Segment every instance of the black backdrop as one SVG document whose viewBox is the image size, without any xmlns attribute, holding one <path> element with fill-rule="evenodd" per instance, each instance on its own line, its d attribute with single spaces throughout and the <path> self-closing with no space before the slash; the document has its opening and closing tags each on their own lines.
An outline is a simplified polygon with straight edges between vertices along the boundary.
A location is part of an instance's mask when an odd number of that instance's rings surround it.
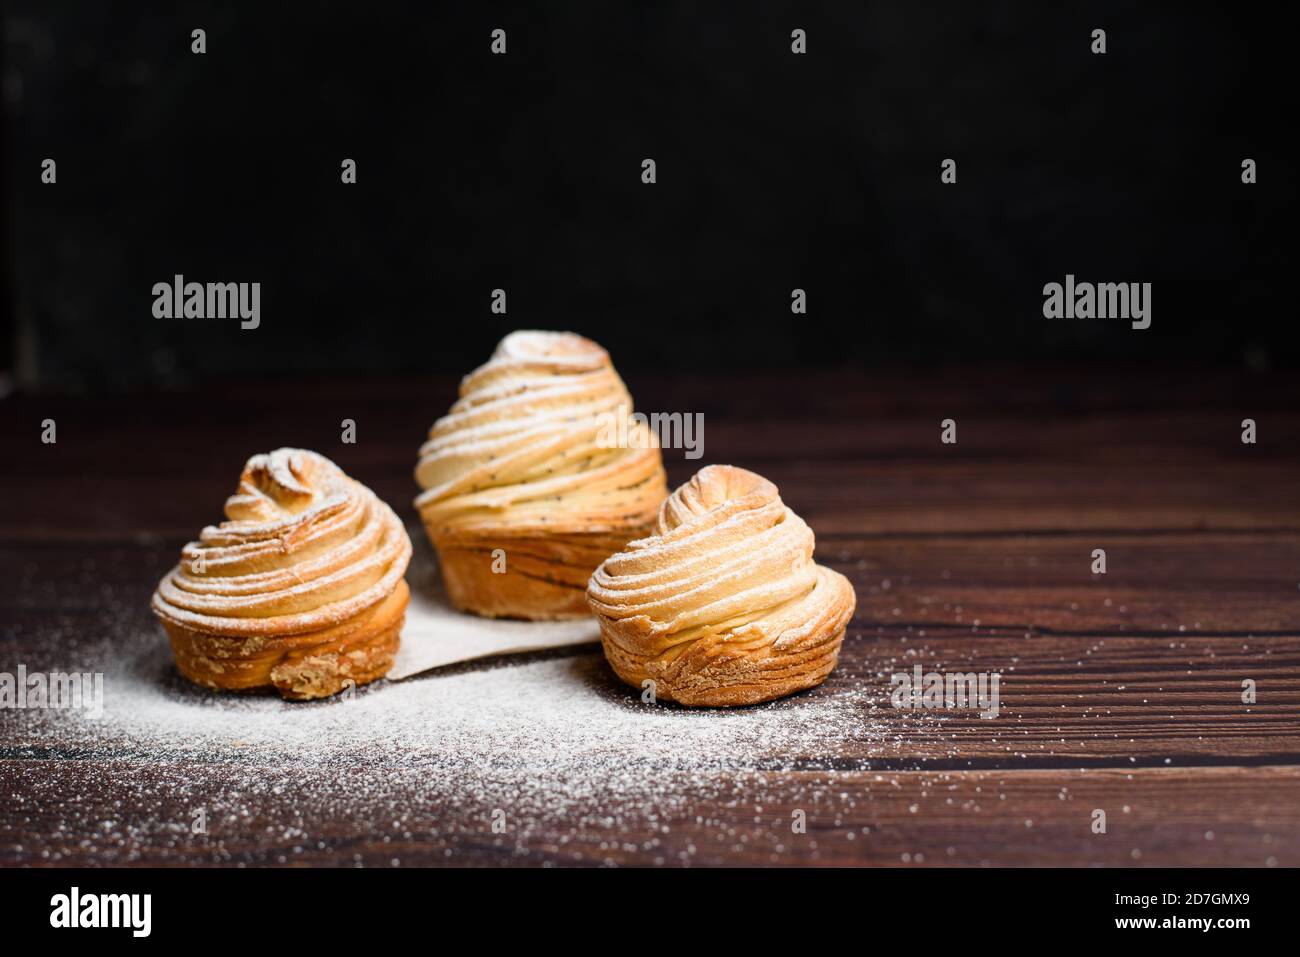
<svg viewBox="0 0 1300 957">
<path fill-rule="evenodd" d="M 705 370 L 750 367 L 917 364 L 975 359 L 1202 362 L 1293 367 L 1295 184 L 1288 143 L 1296 112 L 1293 40 L 1269 7 L 1144 4 L 749 3 L 732 8 L 683 2 L 643 10 L 631 4 L 240 3 L 145 4 L 7 2 L 4 10 L 5 362 L 26 385 L 92 390 L 201 382 L 212 377 L 333 372 L 468 372 L 506 330 L 523 327 L 576 329 L 607 345 L 621 369 Z M 1153 328 L 1137 333 L 1120 320 L 1044 320 L 1041 287 L 1069 272 L 1084 280 L 1153 282 Z M 178 272 L 195 281 L 261 281 L 262 327 L 241 332 L 236 322 L 154 319 L 151 287 Z M 790 314 L 791 288 L 808 290 L 809 315 Z M 507 289 L 508 316 L 488 311 L 492 288 Z M 492 28 L 507 30 L 508 55 L 488 52 Z M 1259 184 L 1241 185 L 1242 158 L 1259 162 Z M 40 184 L 40 161 L 57 159 L 58 185 Z M 807 30 L 808 55 L 790 53 L 790 30 Z M 340 184 L 342 158 L 358 161 L 358 184 Z M 943 158 L 958 160 L 957 185 L 939 183 Z M 639 182 L 644 157 L 657 160 L 658 184 Z M 1107 30 L 1108 53 L 1090 53 L 1092 28 Z M 189 52 L 194 27 L 207 30 L 207 54 Z"/>
</svg>

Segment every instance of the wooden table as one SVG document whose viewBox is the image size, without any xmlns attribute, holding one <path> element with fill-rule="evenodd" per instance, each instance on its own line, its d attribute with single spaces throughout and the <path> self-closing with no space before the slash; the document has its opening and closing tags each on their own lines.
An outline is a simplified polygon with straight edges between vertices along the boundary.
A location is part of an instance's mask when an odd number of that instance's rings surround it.
<svg viewBox="0 0 1300 957">
<path fill-rule="evenodd" d="M 1181 369 L 1022 369 L 1009 367 L 877 373 L 626 376 L 641 409 L 705 413 L 705 457 L 697 463 L 667 454 L 672 485 L 706 462 L 731 462 L 766 474 L 817 533 L 819 559 L 851 576 L 859 603 L 838 670 L 816 696 L 869 684 L 888 700 L 888 673 L 900 662 L 1003 674 L 1002 717 L 992 722 L 954 711 L 940 736 L 909 724 L 904 744 L 881 755 L 838 755 L 834 789 L 857 788 L 866 797 L 844 813 L 810 807 L 810 839 L 782 849 L 784 864 L 1300 865 L 1300 384 L 1292 376 Z M 290 443 L 319 450 L 376 490 L 413 526 L 411 468 L 422 433 L 454 396 L 454 381 L 228 383 L 184 392 L 93 399 L 22 394 L 0 402 L 4 448 L 0 524 L 0 667 L 56 661 L 67 634 L 126 616 L 152 634 L 148 594 L 181 545 L 214 516 L 246 455 Z M 138 863 L 389 863 L 395 844 L 372 829 L 324 816 L 301 825 L 320 840 L 289 855 L 291 839 L 258 827 L 225 840 L 220 859 L 147 823 L 176 811 L 168 794 L 134 806 L 122 774 L 146 775 L 165 756 L 137 755 L 114 770 L 60 749 L 60 741 L 24 742 L 0 713 L 0 864 L 96 864 L 96 821 L 134 817 L 140 837 L 128 856 Z M 788 793 L 813 794 L 825 768 L 796 768 L 768 780 L 761 810 L 739 782 L 718 781 L 692 808 L 643 833 L 531 832 L 525 847 L 484 838 L 422 843 L 417 825 L 400 841 L 402 864 L 771 862 L 771 823 L 790 820 Z M 75 584 L 86 560 L 112 579 L 101 590 Z M 340 421 L 356 419 L 359 443 L 339 445 Z M 957 444 L 940 443 L 941 419 L 957 421 Z M 41 445 L 40 422 L 55 419 L 58 443 Z M 1242 419 L 1257 421 L 1258 443 L 1241 443 Z M 1107 574 L 1092 574 L 1093 549 L 1106 550 Z M 1107 833 L 1092 832 L 1093 809 L 1107 810 Z M 1257 702 L 1242 703 L 1244 680 L 1256 682 Z M 267 798 L 266 820 L 283 813 L 281 798 Z M 460 810 L 431 808 L 427 825 Z"/>
</svg>

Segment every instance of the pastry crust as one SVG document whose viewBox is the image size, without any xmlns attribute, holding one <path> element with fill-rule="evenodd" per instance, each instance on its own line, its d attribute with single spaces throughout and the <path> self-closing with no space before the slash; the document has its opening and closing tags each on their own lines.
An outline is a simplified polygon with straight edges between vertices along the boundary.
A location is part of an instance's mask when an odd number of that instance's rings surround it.
<svg viewBox="0 0 1300 957">
<path fill-rule="evenodd" d="M 455 607 L 486 616 L 542 620 L 589 616 L 585 595 L 586 582 L 600 561 L 632 539 L 648 532 L 667 490 L 660 450 L 650 429 L 632 418 L 632 400 L 604 350 L 592 341 L 571 333 L 520 331 L 503 338 L 489 361 L 462 380 L 458 402 L 432 426 L 414 474 L 423 491 L 414 502 L 438 554 L 444 581 Z"/>
<path fill-rule="evenodd" d="M 411 543 L 395 513 L 366 488 L 315 452 L 284 448 L 248 459 L 237 492 L 225 502 L 226 522 L 203 529 L 200 538 L 184 547 L 180 563 L 159 583 L 151 605 L 168 633 L 178 669 L 190 680 L 211 688 L 239 691 L 273 685 L 285 699 L 315 699 L 383 677 L 394 661 L 409 594 L 403 577 L 411 555 Z"/>
<path fill-rule="evenodd" d="M 814 537 L 810 528 L 781 501 L 777 488 L 761 476 L 732 466 L 708 466 L 664 501 L 652 536 L 629 543 L 625 550 L 606 559 L 592 576 L 586 594 L 598 619 L 606 657 L 621 680 L 637 687 L 653 680 L 656 697 L 687 705 L 720 706 L 755 704 L 819 685 L 833 669 L 857 596 L 846 577 L 813 561 Z"/>
</svg>

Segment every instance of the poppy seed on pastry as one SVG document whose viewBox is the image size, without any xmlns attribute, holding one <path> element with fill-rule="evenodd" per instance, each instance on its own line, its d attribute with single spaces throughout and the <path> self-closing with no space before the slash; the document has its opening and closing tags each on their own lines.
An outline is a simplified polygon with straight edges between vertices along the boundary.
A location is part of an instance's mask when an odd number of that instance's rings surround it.
<svg viewBox="0 0 1300 957">
<path fill-rule="evenodd" d="M 651 439 L 638 448 L 601 445 L 601 423 L 611 416 L 631 416 L 632 400 L 602 347 L 574 333 L 522 331 L 504 337 L 487 363 L 463 378 L 458 401 L 431 427 L 414 474 L 423 491 L 414 501 L 437 555 L 449 597 L 458 608 L 489 617 L 553 619 L 589 616 L 585 595 L 586 582 L 601 560 L 648 530 L 667 491 L 660 450 Z M 507 557 L 504 572 L 494 568 L 491 554 L 501 549 Z"/>
</svg>

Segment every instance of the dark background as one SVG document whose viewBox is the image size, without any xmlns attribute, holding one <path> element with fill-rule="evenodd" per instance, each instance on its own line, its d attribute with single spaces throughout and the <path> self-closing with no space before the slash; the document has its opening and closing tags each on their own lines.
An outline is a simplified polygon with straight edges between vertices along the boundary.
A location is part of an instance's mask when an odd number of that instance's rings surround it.
<svg viewBox="0 0 1300 957">
<path fill-rule="evenodd" d="M 469 372 L 511 328 L 570 328 L 606 344 L 620 369 L 670 372 L 800 367 L 921 368 L 973 359 L 1293 368 L 1295 181 L 1288 149 L 1296 111 L 1293 38 L 1270 7 L 1157 4 L 931 4 L 751 3 L 726 11 L 697 5 L 357 3 L 128 4 L 6 2 L 4 6 L 4 289 L 0 365 L 19 386 L 81 391 L 201 385 L 215 379 L 297 374 Z M 1153 282 L 1153 328 L 1139 333 L 1122 320 L 1044 320 L 1041 286 L 1070 272 L 1081 280 Z M 262 327 L 242 332 L 234 320 L 154 319 L 151 286 L 180 272 L 189 280 L 262 282 Z M 790 314 L 791 288 L 808 290 L 809 316 Z M 489 313 L 492 288 L 508 290 L 508 316 Z M 491 56 L 489 32 L 507 29 L 509 54 Z M 1240 184 L 1242 158 L 1259 162 L 1258 185 Z M 40 184 L 40 161 L 57 159 L 58 185 Z M 358 161 L 358 185 L 340 184 L 342 158 Z M 939 183 L 943 158 L 958 160 L 958 184 Z M 790 53 L 792 28 L 808 31 L 808 55 Z M 640 184 L 642 158 L 658 161 L 658 184 Z M 1092 28 L 1107 29 L 1108 53 L 1090 54 Z M 207 54 L 190 53 L 192 28 L 207 29 Z"/>
</svg>

